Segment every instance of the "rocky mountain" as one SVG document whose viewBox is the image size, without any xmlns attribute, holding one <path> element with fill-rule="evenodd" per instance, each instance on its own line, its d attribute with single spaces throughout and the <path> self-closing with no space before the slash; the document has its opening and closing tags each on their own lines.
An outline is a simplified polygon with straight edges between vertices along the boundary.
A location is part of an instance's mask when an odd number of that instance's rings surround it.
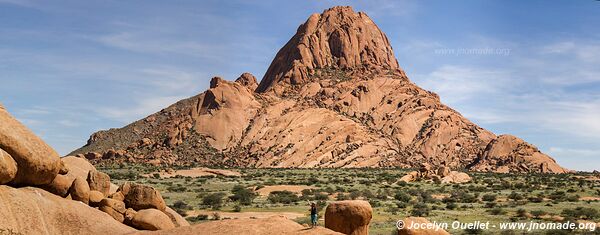
<svg viewBox="0 0 600 235">
<path fill-rule="evenodd" d="M 550 157 L 542 153 L 534 146 L 514 136 L 506 135 L 499 136 L 476 125 L 451 108 L 441 103 L 437 94 L 423 89 L 411 82 L 399 66 L 387 37 L 365 13 L 355 12 L 349 7 L 335 7 L 318 14 L 311 15 L 284 47 L 278 52 L 260 83 L 251 74 L 245 73 L 233 82 L 215 76 L 210 82 L 210 89 L 200 94 L 178 102 L 158 112 L 124 127 L 94 133 L 86 145 L 70 154 L 80 154 L 98 164 L 129 162 L 139 162 L 168 165 L 215 165 L 237 167 L 417 167 L 422 163 L 459 169 L 506 172 L 546 172 L 559 173 L 568 172 Z"/>
</svg>

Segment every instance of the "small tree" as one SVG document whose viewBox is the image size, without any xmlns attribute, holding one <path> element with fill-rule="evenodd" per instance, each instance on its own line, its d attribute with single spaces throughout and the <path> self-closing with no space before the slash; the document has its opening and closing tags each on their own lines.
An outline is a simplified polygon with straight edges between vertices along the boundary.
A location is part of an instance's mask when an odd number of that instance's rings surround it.
<svg viewBox="0 0 600 235">
<path fill-rule="evenodd" d="M 253 200 L 257 197 L 256 193 L 251 190 L 240 185 L 236 185 L 232 190 L 233 195 L 229 197 L 231 200 L 239 202 L 242 205 L 251 205 Z"/>
<path fill-rule="evenodd" d="M 496 201 L 497 196 L 494 194 L 486 194 L 482 196 L 482 200 L 484 201 L 491 202 Z"/>
<path fill-rule="evenodd" d="M 202 201 L 203 205 L 208 206 L 210 206 L 213 210 L 217 210 L 221 208 L 223 205 L 223 199 L 225 195 L 225 193 L 219 192 L 220 193 L 215 193 L 206 195 L 203 199 Z"/>
</svg>

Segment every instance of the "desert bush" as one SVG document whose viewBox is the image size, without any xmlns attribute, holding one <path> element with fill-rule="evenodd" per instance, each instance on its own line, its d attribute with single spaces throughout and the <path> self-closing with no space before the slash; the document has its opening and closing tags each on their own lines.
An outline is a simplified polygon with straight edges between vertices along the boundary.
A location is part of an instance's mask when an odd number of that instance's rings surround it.
<svg viewBox="0 0 600 235">
<path fill-rule="evenodd" d="M 487 211 L 492 215 L 501 215 L 506 214 L 506 210 L 505 212 L 502 208 L 493 208 Z"/>
<path fill-rule="evenodd" d="M 424 203 L 416 203 L 418 204 L 414 205 L 410 213 L 413 216 L 421 217 L 428 216 L 430 212 L 430 208 Z"/>
<path fill-rule="evenodd" d="M 540 217 L 548 214 L 547 212 L 540 210 L 534 210 L 530 212 L 533 217 L 537 219 L 541 218 Z"/>
<path fill-rule="evenodd" d="M 202 200 L 202 204 L 205 206 L 210 206 L 213 210 L 217 210 L 221 208 L 222 207 L 224 202 L 223 199 L 225 197 L 225 193 L 220 192 L 218 193 L 214 193 L 206 195 Z"/>
<path fill-rule="evenodd" d="M 290 204 L 298 201 L 301 199 L 294 193 L 286 190 L 284 191 L 274 191 L 270 193 L 267 199 L 271 202 L 273 203 L 277 203 Z"/>
<path fill-rule="evenodd" d="M 412 198 L 411 196 L 401 191 L 397 192 L 394 196 L 395 199 L 401 202 L 403 202 L 408 203 Z"/>
<path fill-rule="evenodd" d="M 561 214 L 562 215 L 569 218 L 580 219 L 593 220 L 600 217 L 600 215 L 598 211 L 594 208 L 576 207 L 578 208 L 572 209 L 564 209 Z"/>
<path fill-rule="evenodd" d="M 484 201 L 491 202 L 496 201 L 497 196 L 494 194 L 486 194 L 482 196 L 482 200 Z"/>
<path fill-rule="evenodd" d="M 456 203 L 452 202 L 448 202 L 446 205 L 446 209 L 451 210 L 453 210 L 457 208 L 458 206 Z"/>
<path fill-rule="evenodd" d="M 253 200 L 257 197 L 257 194 L 253 191 L 247 188 L 240 185 L 235 185 L 231 191 L 234 194 L 229 198 L 233 201 L 237 201 L 238 202 L 242 205 L 251 205 Z"/>
<path fill-rule="evenodd" d="M 508 195 L 508 198 L 514 200 L 514 201 L 518 201 L 524 199 L 524 197 L 520 194 L 513 191 L 514 192 L 510 192 L 512 193 Z"/>
</svg>

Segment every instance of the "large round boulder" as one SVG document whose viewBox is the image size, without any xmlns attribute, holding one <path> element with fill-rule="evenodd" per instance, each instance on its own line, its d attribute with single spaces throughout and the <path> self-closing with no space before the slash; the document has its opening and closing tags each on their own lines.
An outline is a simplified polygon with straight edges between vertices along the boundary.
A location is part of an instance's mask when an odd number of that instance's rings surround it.
<svg viewBox="0 0 600 235">
<path fill-rule="evenodd" d="M 169 207 L 166 207 L 165 214 L 167 214 L 176 227 L 186 226 L 190 226 L 189 222 L 182 216 L 174 210 Z"/>
<path fill-rule="evenodd" d="M 144 209 L 138 211 L 133 217 L 131 222 L 134 227 L 139 229 L 148 230 L 161 230 L 175 228 L 175 226 L 171 220 L 166 214 L 159 210 L 155 209 Z"/>
<path fill-rule="evenodd" d="M 46 185 L 42 186 L 42 188 L 50 192 L 62 197 L 66 197 L 68 195 L 69 191 L 69 190 L 73 184 L 75 178 L 69 175 L 62 175 L 58 174 L 51 183 Z"/>
<path fill-rule="evenodd" d="M 87 179 L 88 175 L 90 171 L 95 171 L 96 169 L 95 167 L 84 158 L 82 158 L 74 156 L 69 156 L 61 158 L 61 160 L 65 166 L 69 169 L 68 174 L 72 175 L 76 177 L 80 177 L 86 179 Z"/>
<path fill-rule="evenodd" d="M 34 187 L 14 188 L 3 185 L 0 188 L 0 228 L 6 231 L 12 231 L 12 234 L 126 234 L 135 232 L 134 229 L 116 221 L 106 214 L 98 210 L 78 202 L 60 197 L 46 191 Z"/>
<path fill-rule="evenodd" d="M 149 209 L 152 208 L 157 209 L 164 212 L 166 208 L 166 204 L 159 191 L 155 190 L 153 187 L 134 183 L 127 182 L 119 187 L 118 192 L 121 192 L 124 196 L 124 201 L 128 208 L 132 208 L 135 210 Z"/>
<path fill-rule="evenodd" d="M 11 181 L 16 177 L 17 171 L 17 164 L 13 158 L 7 153 L 1 149 L 0 150 L 0 185 L 5 184 Z"/>
<path fill-rule="evenodd" d="M 327 206 L 325 214 L 325 227 L 335 231 L 350 235 L 364 235 L 368 234 L 368 229 L 370 221 L 372 218 L 373 211 L 371 206 L 367 201 L 359 200 L 348 200 L 346 201 L 341 201 L 333 202 Z"/>
<path fill-rule="evenodd" d="M 94 190 L 102 192 L 105 196 L 109 196 L 109 193 L 111 184 L 109 175 L 105 173 L 95 170 L 90 170 L 87 177 L 87 181 L 91 190 Z"/>
<path fill-rule="evenodd" d="M 71 186 L 69 190 L 70 195 L 73 200 L 80 201 L 86 204 L 90 203 L 89 202 L 89 196 L 90 190 L 89 186 L 85 180 L 84 179 L 80 177 L 76 177 Z"/>
<path fill-rule="evenodd" d="M 50 183 L 58 173 L 61 167 L 59 154 L 30 130 L 14 118 L 2 107 L 0 107 L 0 148 L 8 153 L 17 164 L 17 172 L 11 184 L 22 186 L 31 185 L 44 185 Z"/>
<path fill-rule="evenodd" d="M 91 190 L 90 193 L 89 201 L 89 205 L 93 207 L 98 207 L 100 203 L 104 198 L 104 196 L 101 192 L 93 190 Z"/>
<path fill-rule="evenodd" d="M 441 182 L 444 183 L 465 183 L 471 181 L 472 179 L 468 174 L 463 172 L 451 171 L 448 175 L 442 178 L 441 177 Z"/>
</svg>

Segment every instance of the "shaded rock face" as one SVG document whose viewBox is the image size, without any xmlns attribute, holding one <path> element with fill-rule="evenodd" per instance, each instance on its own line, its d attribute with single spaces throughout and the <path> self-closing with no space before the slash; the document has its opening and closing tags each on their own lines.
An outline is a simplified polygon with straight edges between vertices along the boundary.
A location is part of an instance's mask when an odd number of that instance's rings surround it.
<svg viewBox="0 0 600 235">
<path fill-rule="evenodd" d="M 281 83 L 296 85 L 306 83 L 309 79 L 309 74 L 313 73 L 314 69 L 330 67 L 344 69 L 363 67 L 381 67 L 391 69 L 399 69 L 398 63 L 393 53 L 392 48 L 386 36 L 365 13 L 353 11 L 352 7 L 335 7 L 327 10 L 322 14 L 312 14 L 307 21 L 298 28 L 297 32 L 283 48 L 278 52 L 258 87 L 256 92 L 264 92 Z"/>
<path fill-rule="evenodd" d="M 369 235 L 368 230 L 370 221 L 372 218 L 373 211 L 370 205 L 367 201 L 355 200 L 350 200 L 348 201 L 339 201 L 330 203 L 326 208 L 325 217 L 325 227 L 334 231 L 335 231 L 350 235 Z"/>
<path fill-rule="evenodd" d="M 551 158 L 520 139 L 499 136 L 476 125 L 451 108 L 441 103 L 437 94 L 424 90 L 412 83 L 399 67 L 386 37 L 366 14 L 354 12 L 350 7 L 334 7 L 322 13 L 310 16 L 288 43 L 280 50 L 258 87 L 254 90 L 255 78 L 249 74 L 243 74 L 234 82 L 216 77 L 211 80 L 210 89 L 198 95 L 178 102 L 156 113 L 122 128 L 98 132 L 92 135 L 87 145 L 71 153 L 89 157 L 94 164 L 129 162 L 168 166 L 185 165 L 248 167 L 417 167 L 426 162 L 435 169 L 440 166 L 455 169 L 506 172 L 534 172 L 557 173 L 568 172 Z M 443 170 L 442 175 L 451 173 Z"/>
<path fill-rule="evenodd" d="M 248 88 L 249 90 L 254 91 L 258 86 L 258 84 L 255 76 L 249 73 L 243 73 L 242 75 L 235 80 L 235 82 L 240 84 L 243 86 Z"/>
</svg>

